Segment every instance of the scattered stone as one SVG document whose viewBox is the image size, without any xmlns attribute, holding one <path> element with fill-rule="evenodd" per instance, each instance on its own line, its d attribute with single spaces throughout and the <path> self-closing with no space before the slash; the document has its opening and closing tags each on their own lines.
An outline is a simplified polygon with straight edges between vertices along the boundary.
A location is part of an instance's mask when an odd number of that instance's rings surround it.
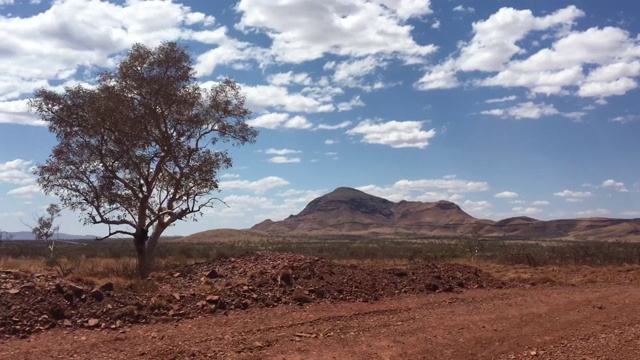
<svg viewBox="0 0 640 360">
<path fill-rule="evenodd" d="M 56 307 L 51 308 L 49 312 L 52 318 L 56 320 L 61 320 L 66 319 L 65 309 L 59 306 L 54 306 Z"/>
<path fill-rule="evenodd" d="M 210 279 L 215 279 L 219 277 L 220 277 L 218 273 L 215 269 L 212 269 L 206 273 L 205 276 Z"/>
<path fill-rule="evenodd" d="M 95 287 L 83 284 L 72 284 L 52 274 L 35 275 L 27 274 L 0 273 L 0 338 L 25 336 L 55 327 L 123 330 L 126 326 L 139 323 L 172 322 L 213 313 L 228 315 L 231 310 L 278 306 L 282 304 L 305 304 L 317 301 L 340 301 L 369 302 L 402 294 L 412 294 L 482 287 L 491 288 L 502 287 L 506 285 L 474 267 L 460 264 L 424 264 L 399 270 L 368 269 L 353 265 L 337 264 L 320 258 L 284 253 L 259 253 L 235 258 L 227 258 L 183 267 L 167 272 L 168 276 L 156 277 L 146 282 L 144 291 L 113 291 L 113 283 L 105 283 Z"/>
<path fill-rule="evenodd" d="M 88 293 L 88 296 L 99 302 L 103 301 L 105 296 L 103 292 L 97 288 L 95 288 Z"/>
<path fill-rule="evenodd" d="M 67 287 L 67 290 L 72 292 L 73 296 L 76 298 L 80 298 L 84 295 L 85 291 L 84 289 L 78 286 L 72 284 Z"/>
<path fill-rule="evenodd" d="M 220 296 L 208 295 L 210 296 L 207 296 L 205 301 L 208 303 L 213 304 L 218 304 L 218 303 L 220 300 Z"/>
<path fill-rule="evenodd" d="M 111 282 L 107 282 L 101 285 L 100 285 L 98 289 L 103 292 L 105 293 L 114 291 L 114 284 Z"/>
</svg>

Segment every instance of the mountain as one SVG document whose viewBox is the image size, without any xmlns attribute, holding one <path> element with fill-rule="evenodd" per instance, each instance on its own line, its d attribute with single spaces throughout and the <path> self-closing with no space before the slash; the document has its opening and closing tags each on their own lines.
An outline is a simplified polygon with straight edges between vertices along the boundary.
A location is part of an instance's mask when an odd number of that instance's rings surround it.
<svg viewBox="0 0 640 360">
<path fill-rule="evenodd" d="M 54 235 L 54 240 L 92 240 L 96 238 L 96 236 L 90 235 L 76 235 L 61 233 Z M 33 233 L 29 231 L 22 231 L 18 232 L 6 232 L 12 240 L 35 240 L 35 237 Z"/>
<path fill-rule="evenodd" d="M 446 201 L 430 203 L 402 201 L 397 203 L 350 188 L 341 187 L 330 193 L 313 200 L 298 215 L 293 215 L 282 221 L 275 222 L 267 220 L 252 227 L 251 230 L 275 233 L 292 232 L 337 233 L 366 232 L 395 232 L 399 230 L 411 232 L 454 233 L 471 227 L 477 220 L 462 210 L 456 204 Z"/>
<path fill-rule="evenodd" d="M 405 233 L 443 237 L 454 237 L 476 233 L 480 236 L 511 239 L 581 239 L 604 240 L 631 240 L 640 241 L 640 219 L 621 219 L 599 218 L 564 219 L 544 221 L 528 217 L 515 217 L 497 221 L 477 219 L 466 213 L 457 204 L 447 201 L 429 202 L 407 201 L 394 202 L 351 188 L 342 187 L 311 201 L 298 215 L 292 215 L 281 221 L 266 220 L 252 227 L 250 231 L 273 234 L 330 234 L 353 233 L 367 234 L 376 233 L 382 234 Z"/>
</svg>

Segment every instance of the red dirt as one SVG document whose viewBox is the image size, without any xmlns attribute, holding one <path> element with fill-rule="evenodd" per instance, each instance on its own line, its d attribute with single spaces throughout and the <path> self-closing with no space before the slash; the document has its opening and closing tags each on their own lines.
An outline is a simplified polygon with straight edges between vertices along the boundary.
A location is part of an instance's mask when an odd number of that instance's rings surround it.
<svg viewBox="0 0 640 360">
<path fill-rule="evenodd" d="M 8 272 L 0 273 L 0 327 L 4 328 L 4 338 L 0 338 L 0 359 L 371 359 L 606 359 L 635 360 L 640 358 L 640 287 L 617 281 L 603 284 L 501 288 L 504 284 L 474 267 L 454 264 L 426 265 L 410 269 L 374 270 L 331 263 L 318 259 L 286 254 L 261 254 L 188 267 L 156 276 L 157 293 L 145 295 L 121 294 L 106 291 L 104 300 L 76 298 L 64 308 L 71 326 L 66 327 L 42 312 L 52 305 L 64 306 L 64 296 L 55 289 L 56 279 Z M 109 331 L 117 306 L 133 303 L 136 315 Z M 277 282 L 283 265 L 291 267 L 293 282 L 283 287 Z M 295 306 L 294 293 L 297 289 L 313 303 Z M 208 303 L 202 290 L 215 291 L 219 298 Z M 159 299 L 167 299 L 167 310 L 150 305 Z M 86 316 L 91 316 L 99 323 L 89 329 Z M 36 326 L 56 323 L 47 332 Z M 223 298 L 226 310 L 217 309 Z M 243 301 L 249 305 L 245 311 L 227 311 L 245 308 Z M 217 275 L 205 276 L 213 268 Z"/>
<path fill-rule="evenodd" d="M 103 286 L 94 287 L 43 274 L 34 275 L 15 271 L 0 271 L 0 338 L 15 336 L 26 338 L 31 334 L 55 328 L 85 328 L 118 329 L 127 324 L 170 322 L 257 307 L 273 307 L 283 304 L 347 301 L 352 302 L 370 302 L 399 295 L 441 292 L 459 292 L 463 289 L 494 287 L 505 287 L 504 283 L 472 266 L 457 264 L 427 264 L 404 269 L 367 269 L 353 265 L 343 265 L 317 258 L 283 253 L 261 253 L 235 258 L 231 258 L 193 265 L 162 274 L 156 274 L 142 285 L 153 290 L 147 293 L 115 292 Z"/>
<path fill-rule="evenodd" d="M 35 335 L 26 340 L 14 338 L 0 342 L 0 359 L 67 359 L 71 358 L 116 359 L 352 359 L 635 359 L 640 358 L 640 288 L 622 285 L 589 285 L 581 287 L 563 287 L 472 290 L 459 294 L 441 294 L 403 296 L 374 303 L 322 303 L 301 307 L 282 306 L 273 309 L 257 308 L 242 312 L 232 312 L 227 316 L 217 316 L 188 320 L 175 324 L 157 324 L 132 326 L 120 331 L 77 330 L 67 331 L 56 329 Z"/>
</svg>

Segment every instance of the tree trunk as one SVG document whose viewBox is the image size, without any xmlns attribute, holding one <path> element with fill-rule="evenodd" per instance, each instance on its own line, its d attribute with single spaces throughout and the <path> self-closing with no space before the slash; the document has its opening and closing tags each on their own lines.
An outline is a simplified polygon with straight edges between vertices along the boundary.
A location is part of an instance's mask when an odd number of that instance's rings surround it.
<svg viewBox="0 0 640 360">
<path fill-rule="evenodd" d="M 140 247 L 136 246 L 137 258 L 137 267 L 138 275 L 140 279 L 146 279 L 149 275 L 150 271 L 150 267 L 148 259 L 147 254 L 146 246 Z"/>
<path fill-rule="evenodd" d="M 146 229 L 136 231 L 134 238 L 134 245 L 136 250 L 137 256 L 137 265 L 138 275 L 140 279 L 146 279 L 149 275 L 151 268 L 149 262 L 147 249 L 147 245 L 148 233 Z"/>
</svg>

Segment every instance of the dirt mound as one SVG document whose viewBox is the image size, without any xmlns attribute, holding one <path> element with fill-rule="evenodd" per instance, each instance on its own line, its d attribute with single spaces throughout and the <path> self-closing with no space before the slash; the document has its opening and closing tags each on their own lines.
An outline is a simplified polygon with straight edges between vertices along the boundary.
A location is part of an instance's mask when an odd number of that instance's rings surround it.
<svg viewBox="0 0 640 360">
<path fill-rule="evenodd" d="M 282 304 L 300 304 L 322 301 L 368 302 L 398 295 L 439 292 L 455 292 L 470 288 L 501 287 L 507 285 L 474 267 L 457 264 L 427 264 L 404 269 L 367 269 L 353 265 L 336 264 L 322 259 L 291 254 L 273 253 L 261 253 L 209 262 L 185 267 L 166 273 L 155 273 L 147 282 L 153 292 L 144 294 L 134 294 L 130 292 L 114 292 L 112 284 L 107 283 L 97 287 L 71 283 L 51 275 L 35 275 L 12 271 L 0 271 L 0 337 L 18 336 L 25 337 L 32 333 L 58 327 L 104 329 L 118 329 L 128 324 L 172 321 L 234 310 L 243 310 L 253 307 L 273 307 Z"/>
</svg>

